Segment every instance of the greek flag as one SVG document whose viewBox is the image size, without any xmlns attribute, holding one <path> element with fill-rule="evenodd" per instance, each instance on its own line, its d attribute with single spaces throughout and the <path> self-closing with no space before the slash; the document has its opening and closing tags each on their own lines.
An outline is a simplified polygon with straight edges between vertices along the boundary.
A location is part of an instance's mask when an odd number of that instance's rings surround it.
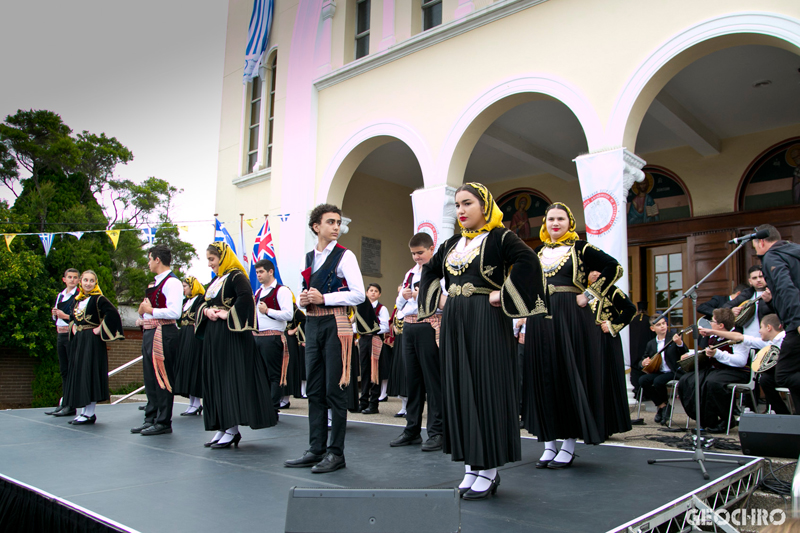
<svg viewBox="0 0 800 533">
<path fill-rule="evenodd" d="M 267 48 L 268 42 L 273 16 L 273 6 L 274 0 L 254 0 L 253 9 L 249 25 L 244 68 L 243 83 L 245 84 L 251 81 L 258 76 L 259 64 L 261 58 Z"/>
<path fill-rule="evenodd" d="M 214 241 L 223 241 L 227 243 L 231 248 L 234 253 L 236 253 L 236 247 L 234 241 L 232 237 L 228 231 L 224 226 L 224 224 L 217 219 L 215 219 L 215 236 Z"/>
<path fill-rule="evenodd" d="M 48 256 L 52 243 L 54 233 L 40 233 L 39 236 L 43 245 L 46 257 Z"/>
<path fill-rule="evenodd" d="M 156 235 L 157 231 L 157 227 L 147 227 L 142 229 L 142 231 L 147 239 L 149 244 L 152 245 L 154 244 L 154 239 Z"/>
</svg>

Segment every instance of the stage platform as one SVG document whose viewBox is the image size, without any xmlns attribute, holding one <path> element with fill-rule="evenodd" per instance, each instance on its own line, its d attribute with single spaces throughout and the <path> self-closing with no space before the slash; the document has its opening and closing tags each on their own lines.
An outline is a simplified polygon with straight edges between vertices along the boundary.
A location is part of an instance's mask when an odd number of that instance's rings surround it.
<svg viewBox="0 0 800 533">
<path fill-rule="evenodd" d="M 285 469 L 283 460 L 299 456 L 307 447 L 307 418 L 283 413 L 277 427 L 255 431 L 243 427 L 240 448 L 213 450 L 201 446 L 213 435 L 204 431 L 202 417 L 180 417 L 181 408 L 176 405 L 172 434 L 149 437 L 131 434 L 128 429 L 142 423 L 138 404 L 98 405 L 96 425 L 73 427 L 67 420 L 44 415 L 44 409 L 0 411 L 0 475 L 56 497 L 69 506 L 75 506 L 116 523 L 119 529 L 146 532 L 229 532 L 246 531 L 283 532 L 290 487 L 367 488 L 450 488 L 463 478 L 463 466 L 440 452 L 422 453 L 419 446 L 392 448 L 387 444 L 401 432 L 400 427 L 349 421 L 345 449 L 347 469 L 317 476 L 308 469 Z M 575 465 L 563 471 L 534 469 L 534 464 L 544 449 L 535 439 L 522 439 L 522 461 L 502 467 L 499 494 L 484 501 L 461 502 L 461 519 L 463 532 L 598 532 L 619 530 L 657 515 L 674 514 L 695 494 L 702 499 L 725 490 L 743 494 L 758 477 L 761 459 L 717 454 L 708 456 L 745 460 L 745 466 L 708 463 L 711 480 L 705 482 L 696 463 L 648 465 L 647 459 L 691 456 L 689 452 L 609 445 L 591 446 L 578 445 Z"/>
</svg>

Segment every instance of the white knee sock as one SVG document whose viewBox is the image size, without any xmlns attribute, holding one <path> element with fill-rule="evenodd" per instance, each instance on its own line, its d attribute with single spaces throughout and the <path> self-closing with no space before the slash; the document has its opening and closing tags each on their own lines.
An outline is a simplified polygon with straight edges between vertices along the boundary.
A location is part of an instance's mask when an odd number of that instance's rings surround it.
<svg viewBox="0 0 800 533">
<path fill-rule="evenodd" d="M 328 423 L 328 427 L 331 427 L 332 425 L 332 409 L 328 409 L 327 411 Z"/>
<path fill-rule="evenodd" d="M 470 488 L 473 484 L 477 478 L 477 472 L 472 471 L 470 465 L 465 464 L 465 475 L 460 484 L 459 483 L 459 488 Z"/>
<path fill-rule="evenodd" d="M 307 396 L 306 393 L 306 382 L 307 381 L 303 380 L 301 382 L 301 397 L 305 398 Z"/>
<path fill-rule="evenodd" d="M 475 481 L 472 486 L 471 489 L 476 492 L 482 492 L 486 490 L 490 487 L 492 482 L 495 478 L 497 474 L 497 469 L 495 468 L 486 470 L 482 470 L 478 472 L 479 476 L 475 478 Z"/>
<path fill-rule="evenodd" d="M 225 432 L 223 431 L 217 431 L 212 440 L 212 442 L 216 442 L 220 440 L 225 434 Z"/>
<path fill-rule="evenodd" d="M 84 408 L 84 410 L 83 414 L 86 418 L 90 418 L 95 414 L 96 402 L 92 402 Z"/>
<path fill-rule="evenodd" d="M 548 461 L 553 460 L 557 453 L 555 441 L 545 441 L 545 450 L 540 459 L 542 461 Z"/>
<path fill-rule="evenodd" d="M 219 441 L 219 444 L 224 444 L 233 440 L 234 436 L 239 432 L 237 425 L 228 429 L 223 433 L 222 437 Z"/>
<path fill-rule="evenodd" d="M 565 439 L 558 454 L 555 459 L 558 462 L 567 462 L 571 461 L 574 453 L 576 443 L 576 439 L 573 438 L 569 439 Z"/>
<path fill-rule="evenodd" d="M 401 409 L 398 414 L 406 414 L 407 412 L 407 408 L 408 398 L 404 396 L 399 396 L 402 402 L 402 406 Z"/>
<path fill-rule="evenodd" d="M 287 394 L 287 396 L 284 396 L 281 398 L 280 405 L 283 406 L 290 403 L 290 398 Z"/>
<path fill-rule="evenodd" d="M 387 397 L 388 385 L 388 379 L 383 379 L 385 380 L 381 380 L 381 391 L 380 393 L 379 400 L 383 400 Z"/>
</svg>

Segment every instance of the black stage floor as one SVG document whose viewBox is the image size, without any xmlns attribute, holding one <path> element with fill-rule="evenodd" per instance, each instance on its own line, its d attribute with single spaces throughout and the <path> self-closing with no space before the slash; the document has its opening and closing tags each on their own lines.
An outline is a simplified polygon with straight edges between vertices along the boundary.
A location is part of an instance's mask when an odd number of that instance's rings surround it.
<svg viewBox="0 0 800 533">
<path fill-rule="evenodd" d="M 463 466 L 440 452 L 422 453 L 419 446 L 391 448 L 387 444 L 402 431 L 399 427 L 349 421 L 346 443 L 347 469 L 318 476 L 305 469 L 288 469 L 282 466 L 284 459 L 298 457 L 307 447 L 307 418 L 283 414 L 277 427 L 255 431 L 243 428 L 240 449 L 211 450 L 201 446 L 212 434 L 204 432 L 202 418 L 174 416 L 174 434 L 149 437 L 131 434 L 128 429 L 140 423 L 141 413 L 135 404 L 97 406 L 97 425 L 73 427 L 66 418 L 45 417 L 42 409 L 0 411 L 0 474 L 27 484 L 141 532 L 219 532 L 254 531 L 283 532 L 289 487 L 370 488 L 442 488 L 455 486 L 463 476 Z M 460 504 L 463 532 L 493 531 L 512 532 L 599 532 L 611 530 L 705 485 L 697 464 L 647 465 L 647 459 L 686 456 L 688 452 L 614 446 L 577 446 L 579 457 L 571 468 L 560 471 L 533 468 L 544 447 L 533 439 L 522 439 L 523 461 L 504 466 L 498 495 L 487 500 Z M 708 464 L 712 482 L 736 469 L 736 465 Z"/>
</svg>

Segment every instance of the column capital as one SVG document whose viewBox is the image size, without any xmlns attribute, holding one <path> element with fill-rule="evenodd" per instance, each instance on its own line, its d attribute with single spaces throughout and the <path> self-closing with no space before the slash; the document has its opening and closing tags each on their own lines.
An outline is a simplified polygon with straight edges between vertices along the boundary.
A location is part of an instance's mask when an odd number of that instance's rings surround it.
<svg viewBox="0 0 800 533">
<path fill-rule="evenodd" d="M 323 21 L 333 18 L 335 14 L 336 8 L 336 4 L 335 0 L 324 0 L 322 5 L 321 12 L 321 16 Z"/>
<path fill-rule="evenodd" d="M 349 225 L 352 221 L 352 219 L 344 216 L 342 216 L 341 219 L 342 220 L 340 228 L 341 234 L 344 235 L 348 233 L 349 231 Z"/>
<path fill-rule="evenodd" d="M 628 192 L 631 188 L 634 182 L 640 182 L 644 180 L 645 176 L 641 169 L 645 166 L 646 162 L 642 159 L 626 149 L 623 149 L 623 160 L 624 164 L 623 173 L 623 201 L 626 201 Z"/>
</svg>

